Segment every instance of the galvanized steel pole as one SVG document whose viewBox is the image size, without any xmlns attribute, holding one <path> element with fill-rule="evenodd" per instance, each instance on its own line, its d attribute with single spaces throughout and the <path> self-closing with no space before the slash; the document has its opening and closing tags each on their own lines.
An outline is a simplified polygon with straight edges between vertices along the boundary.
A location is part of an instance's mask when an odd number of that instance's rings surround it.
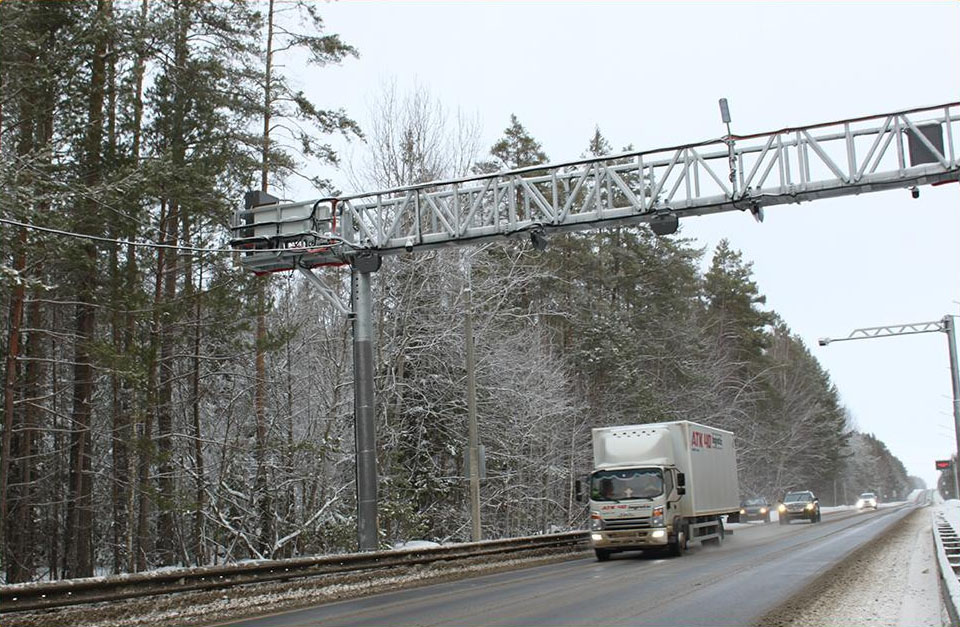
<svg viewBox="0 0 960 627">
<path fill-rule="evenodd" d="M 953 398 L 953 410 L 956 444 L 956 456 L 953 465 L 955 492 L 955 498 L 960 499 L 960 474 L 957 467 L 960 463 L 960 371 L 958 367 L 956 328 L 954 316 L 947 315 L 943 319 L 943 324 L 948 338 Z"/>
<path fill-rule="evenodd" d="M 353 322 L 354 346 L 355 432 L 357 506 L 358 522 L 358 543 L 360 551 L 370 551 L 378 549 L 377 492 L 377 465 L 376 461 L 374 375 L 373 369 L 371 277 L 369 273 L 353 268 L 351 275 L 352 308 L 355 315 Z"/>
</svg>

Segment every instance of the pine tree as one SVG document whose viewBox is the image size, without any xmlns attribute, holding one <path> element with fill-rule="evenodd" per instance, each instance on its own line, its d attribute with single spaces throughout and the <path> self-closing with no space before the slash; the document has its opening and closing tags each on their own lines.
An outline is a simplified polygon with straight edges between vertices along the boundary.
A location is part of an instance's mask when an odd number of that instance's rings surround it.
<svg viewBox="0 0 960 627">
<path fill-rule="evenodd" d="M 490 154 L 493 159 L 477 163 L 474 170 L 478 173 L 491 173 L 503 170 L 510 170 L 542 164 L 548 160 L 540 144 L 533 138 L 519 121 L 515 114 L 511 114 L 510 123 L 504 131 L 504 137 L 497 141 L 490 149 Z"/>
</svg>

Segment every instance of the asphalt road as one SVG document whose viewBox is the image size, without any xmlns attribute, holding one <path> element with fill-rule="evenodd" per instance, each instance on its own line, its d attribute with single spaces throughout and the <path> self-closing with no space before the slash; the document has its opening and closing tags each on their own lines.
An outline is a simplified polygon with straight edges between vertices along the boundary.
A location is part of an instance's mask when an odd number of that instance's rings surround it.
<svg viewBox="0 0 960 627">
<path fill-rule="evenodd" d="M 337 626 L 474 625 L 551 626 L 562 625 L 701 626 L 750 625 L 794 595 L 856 548 L 880 535 L 913 510 L 913 506 L 887 507 L 875 512 L 840 512 L 823 515 L 822 523 L 795 522 L 788 526 L 757 523 L 741 526 L 718 547 L 703 547 L 695 543 L 682 558 L 667 558 L 639 553 L 616 554 L 606 563 L 583 559 L 368 597 L 234 623 L 246 627 Z"/>
</svg>

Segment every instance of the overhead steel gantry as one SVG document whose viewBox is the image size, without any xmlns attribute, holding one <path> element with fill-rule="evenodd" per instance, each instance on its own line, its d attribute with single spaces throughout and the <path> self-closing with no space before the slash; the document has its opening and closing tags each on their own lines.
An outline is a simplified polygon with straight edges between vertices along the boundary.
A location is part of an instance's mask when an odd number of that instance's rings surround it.
<svg viewBox="0 0 960 627">
<path fill-rule="evenodd" d="M 698 143 L 534 167 L 345 196 L 284 204 L 263 192 L 248 192 L 244 209 L 233 216 L 231 242 L 243 267 L 258 274 L 298 269 L 344 312 L 353 317 L 358 519 L 358 543 L 361 551 L 378 548 L 370 273 L 379 269 L 382 256 L 527 236 L 539 248 L 550 233 L 588 230 L 602 227 L 648 223 L 658 235 L 675 232 L 680 218 L 736 210 L 748 211 L 761 220 L 764 207 L 893 189 L 934 185 L 960 180 L 957 143 L 960 136 L 960 103 L 955 103 L 745 135 L 728 135 Z M 352 267 L 351 308 L 341 305 L 311 268 L 349 263 Z M 469 446 L 472 469 L 479 467 L 475 440 Z M 725 101 L 720 102 L 724 122 L 730 122 Z"/>
<path fill-rule="evenodd" d="M 255 196 L 234 216 L 232 246 L 244 250 L 240 261 L 245 268 L 260 273 L 345 263 L 362 250 L 385 256 L 452 245 L 468 245 L 535 232 L 541 234 L 649 222 L 668 231 L 677 218 L 746 209 L 761 217 L 763 207 L 958 180 L 958 147 L 960 102 L 742 136 L 733 135 L 689 145 L 534 167 L 347 196 L 291 203 L 260 204 Z"/>
</svg>

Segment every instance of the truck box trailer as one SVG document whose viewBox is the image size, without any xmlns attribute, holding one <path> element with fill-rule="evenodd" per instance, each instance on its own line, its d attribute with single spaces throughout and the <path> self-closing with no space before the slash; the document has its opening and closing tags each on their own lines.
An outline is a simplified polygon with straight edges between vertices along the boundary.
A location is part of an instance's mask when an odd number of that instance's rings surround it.
<svg viewBox="0 0 960 627">
<path fill-rule="evenodd" d="M 592 429 L 594 469 L 590 476 L 588 497 L 591 520 L 591 541 L 598 559 L 605 560 L 614 552 L 629 550 L 667 549 L 674 555 L 681 556 L 690 540 L 719 544 L 725 535 L 721 516 L 739 512 L 739 489 L 733 433 L 688 421 L 678 421 Z"/>
</svg>

